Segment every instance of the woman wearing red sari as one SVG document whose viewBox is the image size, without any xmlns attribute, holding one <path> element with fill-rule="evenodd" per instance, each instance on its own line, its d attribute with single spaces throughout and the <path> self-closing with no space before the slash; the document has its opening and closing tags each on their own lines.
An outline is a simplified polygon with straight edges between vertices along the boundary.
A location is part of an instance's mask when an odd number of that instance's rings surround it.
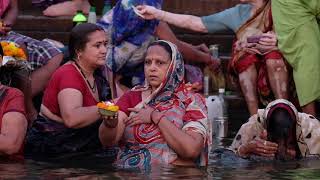
<svg viewBox="0 0 320 180">
<path fill-rule="evenodd" d="M 233 51 L 233 57 L 230 66 L 231 72 L 237 77 L 251 115 L 257 112 L 259 101 L 266 105 L 275 98 L 279 98 L 288 99 L 288 72 L 286 64 L 282 56 L 277 47 L 277 39 L 273 30 L 273 26 L 271 12 L 271 0 L 240 0 L 241 4 L 221 12 L 207 16 L 202 17 L 198 17 L 190 15 L 176 14 L 167 12 L 148 6 L 138 6 L 139 12 L 147 19 L 159 19 L 180 27 L 200 32 L 212 33 L 225 30 L 233 30 L 236 34 L 236 42 Z M 252 36 L 255 36 L 259 38 L 250 38 L 249 43 L 247 38 Z"/>
</svg>

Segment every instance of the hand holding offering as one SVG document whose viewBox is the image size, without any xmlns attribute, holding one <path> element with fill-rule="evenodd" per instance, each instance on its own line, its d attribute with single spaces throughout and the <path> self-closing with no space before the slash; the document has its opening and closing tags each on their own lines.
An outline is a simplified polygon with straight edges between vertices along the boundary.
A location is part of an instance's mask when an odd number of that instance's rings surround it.
<svg viewBox="0 0 320 180">
<path fill-rule="evenodd" d="M 118 112 L 119 108 L 120 107 L 111 102 L 107 101 L 108 102 L 99 102 L 97 105 L 99 113 L 103 116 L 113 116 Z"/>
</svg>

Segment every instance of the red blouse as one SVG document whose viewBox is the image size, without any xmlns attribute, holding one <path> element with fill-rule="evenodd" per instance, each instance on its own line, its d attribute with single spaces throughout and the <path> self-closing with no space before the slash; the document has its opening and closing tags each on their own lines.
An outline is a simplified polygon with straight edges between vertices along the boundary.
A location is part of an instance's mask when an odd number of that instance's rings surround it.
<svg viewBox="0 0 320 180">
<path fill-rule="evenodd" d="M 19 90 L 15 88 L 10 87 L 6 87 L 7 89 L 5 96 L 0 102 L 0 131 L 2 127 L 2 119 L 4 115 L 5 114 L 9 112 L 17 112 L 22 113 L 25 117 L 26 115 L 26 114 L 24 102 L 24 97 L 23 93 Z M 20 148 L 19 153 L 16 155 L 23 155 L 23 145 L 24 147 L 23 143 Z M 12 157 L 14 157 L 13 155 Z"/>
<path fill-rule="evenodd" d="M 75 89 L 80 91 L 83 97 L 83 107 L 86 107 L 96 105 L 97 103 L 96 99 L 93 96 L 84 79 L 80 73 L 73 64 L 66 64 L 57 69 L 53 74 L 45 90 L 42 103 L 54 114 L 60 117 L 61 117 L 61 114 L 58 101 L 58 93 L 64 89 L 70 88 Z"/>
<path fill-rule="evenodd" d="M 132 108 L 136 106 L 136 105 L 142 101 L 142 95 L 141 97 L 142 91 L 128 91 L 122 96 L 120 98 L 117 102 L 117 103 L 115 104 L 119 106 L 119 110 L 123 112 L 128 116 L 129 116 L 130 112 L 129 113 L 128 108 Z"/>
</svg>

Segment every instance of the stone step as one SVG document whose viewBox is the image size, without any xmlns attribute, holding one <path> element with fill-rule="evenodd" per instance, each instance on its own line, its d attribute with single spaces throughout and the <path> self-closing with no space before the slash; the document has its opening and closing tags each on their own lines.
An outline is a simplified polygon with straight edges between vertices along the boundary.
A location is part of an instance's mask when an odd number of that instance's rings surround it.
<svg viewBox="0 0 320 180">
<path fill-rule="evenodd" d="M 14 30 L 37 39 L 41 39 L 46 38 L 54 39 L 62 42 L 67 44 L 69 32 L 72 28 L 72 17 L 68 16 L 62 17 L 52 18 L 39 15 L 19 15 L 17 22 L 13 28 Z M 225 54 L 230 53 L 234 36 L 232 32 L 223 32 L 212 34 L 203 34 L 181 29 L 171 26 L 174 32 L 178 38 L 184 41 L 188 42 L 192 44 L 199 44 L 204 43 L 208 45 L 213 44 L 220 44 L 220 52 Z"/>
<path fill-rule="evenodd" d="M 13 26 L 13 30 L 36 39 L 41 39 L 48 38 L 60 41 L 64 43 L 67 43 L 70 30 L 72 29 L 72 24 L 71 17 L 65 17 L 51 18 L 43 16 L 35 15 L 19 15 L 18 18 L 17 23 Z"/>
<path fill-rule="evenodd" d="M 189 14 L 199 15 L 199 16 L 211 14 L 215 12 L 221 11 L 225 9 L 233 6 L 238 3 L 238 0 L 196 0 L 198 1 L 192 0 L 171 0 L 169 1 L 164 1 L 163 8 L 164 9 L 169 11 L 170 12 Z M 32 7 L 31 0 L 18 0 L 19 7 L 20 11 L 28 11 L 26 12 L 38 11 L 43 10 L 33 6 Z M 93 5 L 97 7 L 97 12 L 99 15 L 102 10 L 103 6 L 103 0 L 89 0 L 89 2 Z M 118 0 L 112 0 L 112 4 L 114 5 Z"/>
</svg>

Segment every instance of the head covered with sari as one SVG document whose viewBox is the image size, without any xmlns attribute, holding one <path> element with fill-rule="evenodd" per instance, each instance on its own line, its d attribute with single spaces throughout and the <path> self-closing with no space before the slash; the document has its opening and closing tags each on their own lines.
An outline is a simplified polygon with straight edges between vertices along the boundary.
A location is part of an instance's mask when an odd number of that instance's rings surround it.
<svg viewBox="0 0 320 180">
<path fill-rule="evenodd" d="M 146 5 L 153 6 L 160 9 L 162 5 L 163 0 L 119 0 L 113 9 L 103 16 L 101 20 L 97 24 L 101 26 L 106 30 L 110 32 L 111 46 L 107 54 L 107 65 L 113 72 L 117 72 L 124 66 L 132 66 L 143 62 L 143 58 L 145 53 L 145 50 L 148 46 L 153 40 L 153 36 L 155 29 L 158 25 L 159 21 L 157 20 L 146 20 L 140 17 L 134 12 L 133 7 L 140 5 Z"/>
<path fill-rule="evenodd" d="M 235 138 L 230 148 L 235 151 L 243 144 L 245 144 L 254 139 L 259 138 L 262 131 L 267 129 L 268 137 L 269 141 L 276 142 L 279 146 L 278 153 L 287 153 L 285 152 L 280 152 L 284 149 L 280 149 L 288 145 L 288 139 L 293 138 L 296 144 L 296 149 L 297 153 L 296 156 L 309 157 L 315 156 L 320 158 L 320 122 L 316 118 L 311 115 L 303 113 L 299 113 L 294 105 L 290 101 L 283 99 L 277 99 L 268 104 L 268 106 L 264 109 L 259 109 L 257 114 L 251 117 L 248 122 L 243 125 L 240 129 Z M 273 117 L 279 110 L 288 114 L 279 118 L 279 112 L 278 115 L 278 119 Z"/>
<path fill-rule="evenodd" d="M 285 146 L 289 144 L 281 144 L 284 143 L 290 143 L 288 142 L 282 142 L 287 141 L 289 137 L 292 132 L 297 144 L 296 150 L 300 152 L 302 157 L 308 157 L 313 156 L 320 157 L 320 122 L 314 116 L 307 114 L 303 113 L 299 113 L 296 108 L 292 103 L 287 100 L 283 99 L 278 99 L 268 104 L 263 114 L 262 122 L 265 128 L 267 129 L 269 138 L 271 139 L 278 139 L 279 148 L 281 154 L 281 146 Z M 271 121 L 278 121 L 272 119 L 272 115 L 279 109 L 284 110 L 288 114 L 286 120 L 282 120 L 282 122 L 277 122 L 274 124 L 278 127 L 272 127 Z M 269 137 L 271 136 L 277 136 L 275 137 Z M 280 132 L 280 127 L 282 129 Z M 283 139 L 287 138 L 286 140 Z"/>
<path fill-rule="evenodd" d="M 184 77 L 185 70 L 184 69 L 184 64 L 182 56 L 178 51 L 176 46 L 172 43 L 167 41 L 161 40 L 157 41 L 155 41 L 151 46 L 159 43 L 164 43 L 168 45 L 169 45 L 172 54 L 171 55 L 171 61 L 168 69 L 166 73 L 166 77 L 165 78 L 158 88 L 154 91 L 150 97 L 143 102 L 146 104 L 155 105 L 170 100 L 174 95 L 174 94 L 177 90 L 181 90 L 185 88 Z M 142 88 L 138 86 L 133 89 L 134 90 L 147 90 L 151 88 L 147 79 L 145 79 L 145 84 Z"/>
<path fill-rule="evenodd" d="M 207 111 L 204 98 L 200 95 L 189 91 L 185 85 L 184 80 L 184 63 L 181 55 L 178 51 L 176 46 L 170 42 L 160 40 L 162 41 L 157 41 L 150 46 L 155 46 L 163 43 L 170 47 L 171 51 L 171 61 L 166 73 L 166 75 L 162 82 L 157 89 L 152 92 L 150 96 L 144 99 L 134 107 L 137 108 L 144 108 L 145 103 L 153 107 L 165 115 L 165 119 L 171 122 L 179 129 L 186 131 L 193 131 L 198 133 L 203 136 L 204 142 L 202 151 L 195 163 L 202 166 L 208 164 L 208 154 L 211 141 L 211 137 L 208 125 L 207 115 Z M 150 161 L 165 162 L 166 165 L 174 162 L 179 156 L 168 146 L 157 125 L 152 123 L 150 124 L 143 124 L 137 125 L 131 128 L 127 126 L 125 134 L 128 136 L 133 135 L 127 139 L 133 139 L 139 144 L 139 148 L 148 149 L 154 158 Z M 146 79 L 144 86 L 138 86 L 132 89 L 132 91 L 143 91 L 150 90 L 151 87 Z"/>
</svg>

